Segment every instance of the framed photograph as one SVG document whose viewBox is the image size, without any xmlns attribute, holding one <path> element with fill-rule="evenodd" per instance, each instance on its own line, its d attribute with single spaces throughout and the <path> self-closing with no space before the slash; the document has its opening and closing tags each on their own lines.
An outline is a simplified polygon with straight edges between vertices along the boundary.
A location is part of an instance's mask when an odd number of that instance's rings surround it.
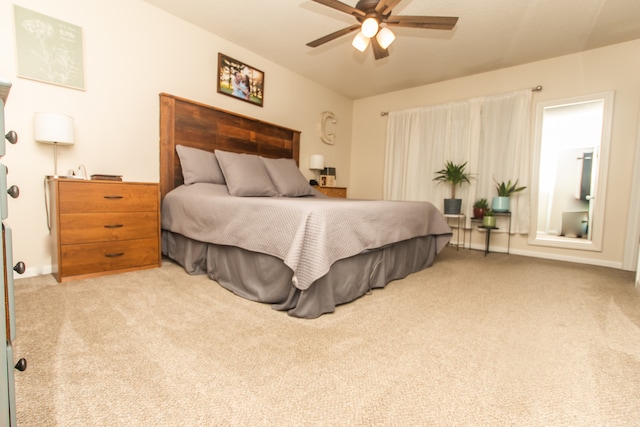
<svg viewBox="0 0 640 427">
<path fill-rule="evenodd" d="M 17 56 L 17 75 L 21 77 L 81 90 L 85 89 L 83 57 L 83 35 L 80 27 L 39 13 L 19 6 L 14 5 L 14 10 Z"/>
<path fill-rule="evenodd" d="M 217 92 L 263 107 L 264 97 L 264 72 L 261 71 L 221 53 L 218 53 L 218 73 Z"/>
<path fill-rule="evenodd" d="M 320 186 L 335 187 L 336 183 L 335 182 L 335 176 L 331 175 L 320 175 Z"/>
</svg>

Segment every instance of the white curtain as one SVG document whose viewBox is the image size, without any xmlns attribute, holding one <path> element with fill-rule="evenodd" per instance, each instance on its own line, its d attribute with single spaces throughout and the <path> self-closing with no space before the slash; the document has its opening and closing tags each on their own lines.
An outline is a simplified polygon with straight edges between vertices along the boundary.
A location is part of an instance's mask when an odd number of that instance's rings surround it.
<svg viewBox="0 0 640 427">
<path fill-rule="evenodd" d="M 513 93 L 477 98 L 389 113 L 387 128 L 384 187 L 384 198 L 392 200 L 407 200 L 430 201 L 442 209 L 443 199 L 450 197 L 450 186 L 433 181 L 436 171 L 442 169 L 448 160 L 455 163 L 468 162 L 467 170 L 474 177 L 470 186 L 466 184 L 457 189 L 456 197 L 463 199 L 463 211 L 468 218 L 472 218 L 472 204 L 478 198 L 487 198 L 489 202 L 496 195 L 495 182 L 519 180 L 519 184 L 528 189 L 511 197 L 512 233 L 528 233 L 529 218 L 529 186 L 532 152 L 530 130 L 531 90 L 524 90 Z"/>
</svg>

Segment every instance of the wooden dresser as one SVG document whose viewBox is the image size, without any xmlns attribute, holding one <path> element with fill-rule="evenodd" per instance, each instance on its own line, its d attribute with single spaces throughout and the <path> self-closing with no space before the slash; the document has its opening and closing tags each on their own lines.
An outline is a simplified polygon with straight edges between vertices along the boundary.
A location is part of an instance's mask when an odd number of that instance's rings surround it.
<svg viewBox="0 0 640 427">
<path fill-rule="evenodd" d="M 316 189 L 322 193 L 330 197 L 341 198 L 347 198 L 347 188 L 345 187 L 339 187 L 319 186 L 315 186 Z"/>
<path fill-rule="evenodd" d="M 51 229 L 53 244 L 53 274 L 59 282 L 147 268 L 159 267 L 161 263 L 160 241 L 159 186 L 155 183 L 143 183 L 69 179 L 48 179 L 50 201 Z"/>
</svg>

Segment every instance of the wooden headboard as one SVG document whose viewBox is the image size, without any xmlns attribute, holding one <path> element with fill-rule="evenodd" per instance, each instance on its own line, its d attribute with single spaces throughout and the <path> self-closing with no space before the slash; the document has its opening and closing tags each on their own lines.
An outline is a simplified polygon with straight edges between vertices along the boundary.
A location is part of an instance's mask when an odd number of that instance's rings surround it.
<svg viewBox="0 0 640 427">
<path fill-rule="evenodd" d="M 205 150 L 212 152 L 216 149 L 240 153 L 249 153 L 271 158 L 293 158 L 299 164 L 300 131 L 265 122 L 171 95 L 160 93 L 160 189 L 162 199 L 170 190 L 184 183 L 179 158 L 175 149 L 178 144 Z"/>
</svg>

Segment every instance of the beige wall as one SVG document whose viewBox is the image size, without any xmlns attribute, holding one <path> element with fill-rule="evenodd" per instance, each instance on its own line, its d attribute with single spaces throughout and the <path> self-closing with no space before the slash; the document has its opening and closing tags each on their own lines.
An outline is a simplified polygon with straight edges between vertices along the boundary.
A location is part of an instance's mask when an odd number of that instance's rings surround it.
<svg viewBox="0 0 640 427">
<path fill-rule="evenodd" d="M 602 252 L 554 249 L 528 245 L 526 236 L 513 236 L 511 243 L 512 252 L 582 262 L 590 262 L 615 267 L 622 265 L 630 200 L 632 170 L 638 138 L 638 119 L 640 115 L 640 39 L 627 43 L 529 64 L 358 100 L 354 102 L 352 149 L 352 172 L 349 191 L 351 196 L 362 198 L 382 198 L 386 118 L 380 116 L 380 111 L 392 111 L 505 92 L 542 85 L 543 91 L 534 93 L 532 118 L 535 116 L 535 104 L 539 102 L 613 90 L 615 94 L 614 114 L 607 193 L 603 248 Z"/>
<path fill-rule="evenodd" d="M 59 149 L 59 173 L 84 163 L 89 173 L 123 174 L 125 180 L 157 182 L 159 178 L 158 127 L 158 93 L 164 92 L 191 99 L 302 131 L 301 170 L 310 179 L 314 174 L 308 168 L 309 154 L 324 154 L 328 165 L 337 167 L 339 185 L 348 186 L 352 101 L 255 54 L 178 19 L 140 0 L 16 0 L 18 5 L 83 28 L 86 91 L 80 91 L 16 77 L 13 1 L 0 0 L 0 76 L 13 83 L 6 110 L 6 128 L 18 131 L 20 142 L 9 147 L 2 161 L 9 167 L 9 185 L 16 184 L 21 188 L 20 198 L 9 201 L 9 217 L 7 221 L 14 233 L 14 260 L 27 263 L 27 276 L 51 272 L 51 256 L 45 209 L 44 176 L 53 173 L 53 146 L 34 143 L 32 128 L 33 113 L 40 111 L 67 113 L 75 118 L 76 145 Z M 265 72 L 265 102 L 262 108 L 216 93 L 217 52 L 234 57 Z M 336 145 L 330 146 L 320 142 L 318 126 L 321 111 L 333 111 L 339 122 L 330 129 L 338 135 Z"/>
<path fill-rule="evenodd" d="M 512 238 L 514 252 L 581 260 L 590 258 L 614 266 L 621 261 L 629 206 L 630 179 L 640 111 L 640 40 L 585 53 L 353 101 L 285 69 L 269 60 L 184 22 L 140 0 L 18 0 L 18 5 L 82 27 L 84 40 L 85 92 L 16 77 L 12 0 L 0 0 L 0 75 L 13 83 L 6 110 L 7 129 L 16 129 L 20 136 L 19 145 L 9 147 L 2 161 L 9 169 L 9 185 L 17 183 L 22 193 L 19 199 L 10 200 L 8 225 L 14 230 L 14 259 L 26 261 L 28 275 L 49 273 L 51 260 L 45 208 L 44 176 L 53 172 L 52 147 L 34 142 L 32 131 L 33 113 L 39 111 L 61 112 L 74 116 L 76 125 L 76 145 L 60 149 L 59 168 L 62 172 L 84 163 L 89 173 L 123 174 L 126 180 L 156 182 L 158 178 L 158 93 L 166 92 L 296 129 L 302 131 L 301 170 L 309 178 L 314 175 L 308 168 L 309 154 L 324 154 L 327 164 L 338 169 L 338 185 L 349 187 L 350 198 L 381 198 L 386 118 L 380 117 L 380 111 L 396 110 L 503 92 L 542 84 L 545 90 L 534 95 L 535 102 L 609 90 L 616 90 L 613 137 L 603 253 L 552 250 L 526 245 L 526 238 Z M 262 70 L 266 75 L 265 106 L 261 108 L 216 93 L 217 52 L 222 52 Z M 330 147 L 319 140 L 319 113 L 327 110 L 334 112 L 339 122 L 330 129 L 337 134 L 337 143 Z"/>
</svg>

